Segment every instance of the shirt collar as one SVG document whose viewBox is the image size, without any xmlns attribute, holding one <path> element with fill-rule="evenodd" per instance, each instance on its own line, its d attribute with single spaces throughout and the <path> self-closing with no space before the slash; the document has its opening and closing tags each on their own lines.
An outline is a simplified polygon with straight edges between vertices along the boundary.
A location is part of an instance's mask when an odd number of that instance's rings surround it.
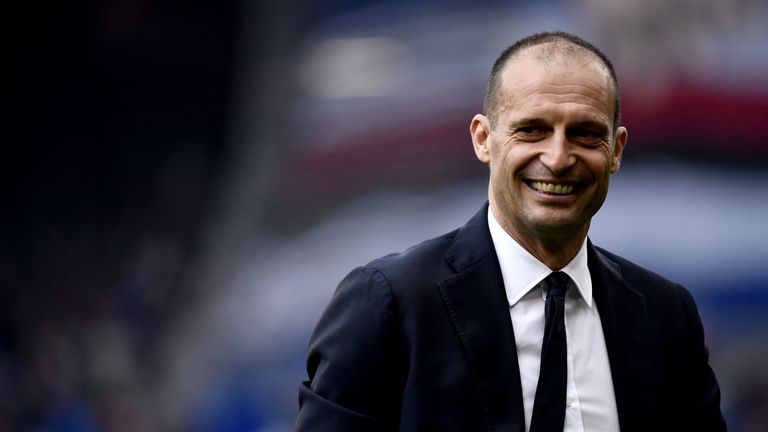
<svg viewBox="0 0 768 432">
<path fill-rule="evenodd" d="M 507 297 L 510 307 L 514 305 L 553 271 L 527 251 L 508 234 L 500 225 L 489 208 L 488 213 L 488 224 L 493 243 L 498 257 Z M 586 238 L 579 251 L 573 259 L 561 270 L 571 278 L 588 307 L 592 307 L 592 282 L 587 263 L 587 243 Z"/>
</svg>

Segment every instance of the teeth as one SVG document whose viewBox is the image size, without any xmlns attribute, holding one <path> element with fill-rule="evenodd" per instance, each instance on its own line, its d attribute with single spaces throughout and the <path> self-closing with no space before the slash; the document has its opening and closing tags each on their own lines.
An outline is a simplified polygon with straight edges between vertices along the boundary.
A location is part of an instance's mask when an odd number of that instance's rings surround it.
<svg viewBox="0 0 768 432">
<path fill-rule="evenodd" d="M 537 190 L 541 192 L 553 194 L 559 194 L 563 195 L 565 194 L 569 194 L 573 192 L 573 185 L 568 185 L 556 184 L 534 181 L 532 183 L 532 187 Z"/>
</svg>

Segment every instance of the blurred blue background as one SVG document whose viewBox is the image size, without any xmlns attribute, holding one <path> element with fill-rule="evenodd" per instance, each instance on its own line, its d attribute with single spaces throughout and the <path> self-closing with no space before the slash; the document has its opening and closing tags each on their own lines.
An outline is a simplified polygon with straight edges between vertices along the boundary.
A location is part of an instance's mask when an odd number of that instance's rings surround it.
<svg viewBox="0 0 768 432">
<path fill-rule="evenodd" d="M 494 58 L 514 40 L 536 31 L 560 29 L 576 33 L 600 46 L 615 63 L 623 90 L 623 119 L 630 136 L 622 167 L 590 234 L 594 242 L 686 285 L 695 294 L 704 322 L 713 366 L 721 382 L 724 412 L 733 431 L 764 431 L 768 426 L 768 148 L 768 3 L 753 0 L 701 1 L 560 0 L 538 1 L 335 0 L 310 2 L 92 0 L 70 3 L 35 0 L 10 10 L 11 77 L 1 185 L 5 204 L 0 219 L 0 431 L 126 431 L 265 432 L 290 430 L 297 408 L 297 385 L 305 378 L 304 357 L 310 332 L 339 280 L 354 266 L 462 225 L 486 200 L 487 170 L 474 157 L 467 127 L 473 114 L 480 111 L 487 77 Z"/>
</svg>

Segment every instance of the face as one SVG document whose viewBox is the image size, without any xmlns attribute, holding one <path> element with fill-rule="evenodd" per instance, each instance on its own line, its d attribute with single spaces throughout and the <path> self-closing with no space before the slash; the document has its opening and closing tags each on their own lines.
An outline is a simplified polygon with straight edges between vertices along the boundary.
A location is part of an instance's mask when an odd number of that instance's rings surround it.
<svg viewBox="0 0 768 432">
<path fill-rule="evenodd" d="M 614 90 L 608 73 L 597 60 L 588 55 L 542 61 L 530 53 L 530 49 L 510 59 L 503 72 L 495 125 L 484 115 L 475 115 L 470 128 L 476 155 L 483 162 L 490 165 L 489 201 L 494 214 L 504 228 L 519 241 L 534 240 L 554 235 L 586 236 L 591 218 L 601 206 L 607 194 L 610 175 L 618 170 L 627 135 L 626 128 L 615 129 L 612 123 Z"/>
</svg>

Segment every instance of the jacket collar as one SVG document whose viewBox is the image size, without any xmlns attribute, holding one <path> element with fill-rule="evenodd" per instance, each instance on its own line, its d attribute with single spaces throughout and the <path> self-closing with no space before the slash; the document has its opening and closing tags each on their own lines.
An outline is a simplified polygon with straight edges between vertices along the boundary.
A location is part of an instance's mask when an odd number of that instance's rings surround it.
<svg viewBox="0 0 768 432">
<path fill-rule="evenodd" d="M 487 224 L 487 204 L 463 227 L 458 231 L 451 246 L 446 255 L 446 260 L 456 273 L 440 282 L 438 287 L 465 352 L 480 401 L 483 407 L 488 430 L 508 430 L 516 432 L 524 432 L 523 403 L 515 340 L 501 273 Z"/>
<path fill-rule="evenodd" d="M 465 352 L 486 417 L 487 427 L 492 430 L 524 431 L 523 402 L 515 340 L 500 268 L 487 223 L 487 203 L 466 225 L 459 229 L 445 257 L 447 262 L 456 273 L 439 282 L 438 287 Z M 599 309 L 609 357 L 620 424 L 622 431 L 646 430 L 644 412 L 648 411 L 644 404 L 648 373 L 647 346 L 648 342 L 646 305 L 643 295 L 636 289 L 626 283 L 617 264 L 589 241 L 587 247 L 589 270 L 592 278 L 594 299 Z"/>
<path fill-rule="evenodd" d="M 654 372 L 649 370 L 650 364 L 648 356 L 649 349 L 648 318 L 645 298 L 642 293 L 628 283 L 622 274 L 619 265 L 600 249 L 588 243 L 588 263 L 593 283 L 593 295 L 599 311 L 609 359 L 621 431 L 647 431 L 647 412 L 649 376 L 653 376 Z"/>
</svg>

